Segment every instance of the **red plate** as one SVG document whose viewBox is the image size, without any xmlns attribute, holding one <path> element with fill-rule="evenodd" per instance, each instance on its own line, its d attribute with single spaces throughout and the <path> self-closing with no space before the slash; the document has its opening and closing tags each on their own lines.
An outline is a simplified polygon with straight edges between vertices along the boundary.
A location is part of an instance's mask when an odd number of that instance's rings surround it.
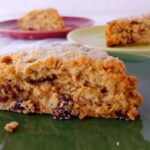
<svg viewBox="0 0 150 150">
<path fill-rule="evenodd" d="M 0 22 L 0 35 L 5 35 L 10 36 L 15 38 L 32 39 L 38 39 L 54 37 L 64 37 L 68 34 L 67 33 L 77 28 L 88 26 L 90 26 L 94 24 L 94 21 L 90 19 L 86 18 L 78 17 L 71 17 L 63 16 L 63 19 L 65 23 L 65 29 L 58 30 L 52 31 L 28 31 L 20 30 L 17 25 L 16 20 L 11 20 Z"/>
</svg>

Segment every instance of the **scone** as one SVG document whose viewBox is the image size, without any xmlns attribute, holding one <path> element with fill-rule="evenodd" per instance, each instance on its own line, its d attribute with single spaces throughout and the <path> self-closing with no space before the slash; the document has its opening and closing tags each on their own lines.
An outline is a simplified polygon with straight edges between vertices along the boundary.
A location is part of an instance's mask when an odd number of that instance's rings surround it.
<svg viewBox="0 0 150 150">
<path fill-rule="evenodd" d="M 107 46 L 120 46 L 131 45 L 135 45 L 150 44 L 150 15 L 146 15 L 138 18 L 136 18 L 121 19 L 110 21 L 112 22 L 107 23 L 106 30 L 106 40 Z"/>
<path fill-rule="evenodd" d="M 18 20 L 18 25 L 20 29 L 27 30 L 50 30 L 63 29 L 64 27 L 64 23 L 62 17 L 58 14 L 57 10 L 50 8 L 49 9 L 41 10 L 34 10 L 28 13 L 24 16 L 19 19 Z"/>
<path fill-rule="evenodd" d="M 105 52 L 97 50 L 91 48 L 87 48 L 77 44 L 70 44 L 66 43 L 64 44 L 49 44 L 51 45 L 31 49 L 21 50 L 10 54 L 4 55 L 0 57 L 0 110 L 7 110 L 22 113 L 42 113 L 51 114 L 56 119 L 69 119 L 73 116 L 76 116 L 82 119 L 86 117 L 91 117 L 116 118 L 128 120 L 134 120 L 138 114 L 137 108 L 142 104 L 142 98 L 136 89 L 137 83 L 135 76 L 127 76 L 125 70 L 125 64 L 120 60 L 110 56 Z"/>
</svg>

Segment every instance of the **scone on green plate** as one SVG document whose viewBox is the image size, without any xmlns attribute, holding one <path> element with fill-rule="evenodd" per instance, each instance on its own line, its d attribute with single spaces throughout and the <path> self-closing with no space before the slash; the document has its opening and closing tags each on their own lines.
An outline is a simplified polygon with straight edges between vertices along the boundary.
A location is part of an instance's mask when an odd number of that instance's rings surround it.
<svg viewBox="0 0 150 150">
<path fill-rule="evenodd" d="M 87 48 L 77 44 L 70 44 L 67 43 L 63 44 L 53 44 L 36 48 L 22 50 L 9 54 L 4 55 L 0 57 L 0 110 L 7 110 L 22 113 L 34 113 L 51 114 L 56 119 L 69 119 L 73 116 L 79 117 L 81 119 L 88 117 L 116 118 L 128 120 L 134 120 L 138 114 L 138 108 L 142 103 L 142 98 L 140 94 L 136 89 L 137 85 L 136 77 L 127 75 L 124 63 L 117 58 L 111 57 L 105 52 L 93 49 L 94 48 Z"/>
<path fill-rule="evenodd" d="M 150 13 L 149 15 L 145 15 L 140 17 L 134 18 L 117 19 L 112 21 L 108 22 L 106 28 L 106 40 L 107 46 L 111 47 L 116 46 L 136 45 L 150 44 Z"/>
</svg>

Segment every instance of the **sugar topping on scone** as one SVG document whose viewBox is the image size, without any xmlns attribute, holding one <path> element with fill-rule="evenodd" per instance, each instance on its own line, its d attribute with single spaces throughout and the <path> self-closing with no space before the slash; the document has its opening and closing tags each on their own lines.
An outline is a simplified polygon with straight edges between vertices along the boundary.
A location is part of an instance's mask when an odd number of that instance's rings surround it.
<svg viewBox="0 0 150 150">
<path fill-rule="evenodd" d="M 112 57 L 108 55 L 105 51 L 101 51 L 96 49 L 92 49 L 87 47 L 85 47 L 80 44 L 72 43 L 73 44 L 63 43 L 51 43 L 53 44 L 48 44 L 45 46 L 40 46 L 32 48 L 25 48 L 20 50 L 13 54 L 14 56 L 12 57 L 16 57 L 18 61 L 19 58 L 23 58 L 22 62 L 23 61 L 27 61 L 25 60 L 29 58 L 30 57 L 34 57 L 40 60 L 44 59 L 50 56 L 51 57 L 55 57 L 69 59 L 74 59 L 80 56 L 84 55 L 92 58 L 93 59 L 110 59 L 117 60 L 117 58 Z M 29 52 L 30 50 L 30 54 Z"/>
</svg>

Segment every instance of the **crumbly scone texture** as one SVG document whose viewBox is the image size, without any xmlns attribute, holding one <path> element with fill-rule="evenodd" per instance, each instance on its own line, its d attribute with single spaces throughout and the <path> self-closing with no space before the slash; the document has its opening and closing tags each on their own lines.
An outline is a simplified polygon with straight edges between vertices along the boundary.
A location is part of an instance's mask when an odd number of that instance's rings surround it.
<svg viewBox="0 0 150 150">
<path fill-rule="evenodd" d="M 118 59 L 110 56 L 106 53 L 98 50 L 84 47 L 78 44 L 70 44 L 67 43 L 63 44 L 53 44 L 36 48 L 17 51 L 11 54 L 4 55 L 0 57 L 0 110 L 7 110 L 25 113 L 43 113 L 52 114 L 55 119 L 69 119 L 73 116 L 77 116 L 81 119 L 88 117 L 119 118 L 129 120 L 134 120 L 138 114 L 137 108 L 142 104 L 142 98 L 136 89 L 137 81 L 134 76 L 127 76 L 125 70 L 125 65 Z"/>
<path fill-rule="evenodd" d="M 12 133 L 19 125 L 20 124 L 16 121 L 12 121 L 8 123 L 4 126 L 4 129 L 8 132 Z"/>
<path fill-rule="evenodd" d="M 122 19 L 114 20 L 108 23 L 107 23 L 105 32 L 106 36 L 106 40 L 107 46 L 111 46 L 109 47 L 116 46 L 134 45 L 150 44 L 150 15 L 143 15 L 143 16 L 135 18 Z"/>
<path fill-rule="evenodd" d="M 18 20 L 18 25 L 20 29 L 27 30 L 50 30 L 63 29 L 64 27 L 64 22 L 62 18 L 57 11 L 57 10 L 50 8 L 49 9 L 39 10 L 34 10 L 28 13 L 19 19 Z"/>
</svg>

